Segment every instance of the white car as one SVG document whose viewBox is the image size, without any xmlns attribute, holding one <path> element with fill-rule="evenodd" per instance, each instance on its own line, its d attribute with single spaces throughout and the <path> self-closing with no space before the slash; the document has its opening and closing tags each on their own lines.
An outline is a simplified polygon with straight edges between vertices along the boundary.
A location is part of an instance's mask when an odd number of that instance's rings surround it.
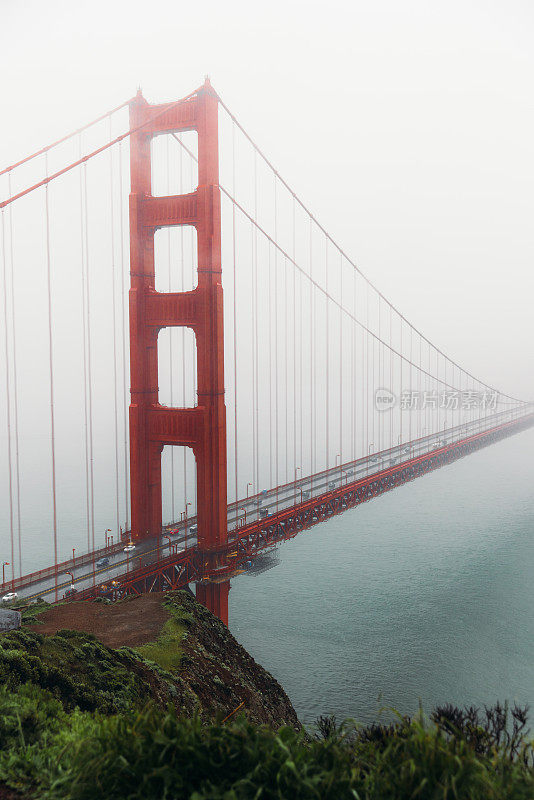
<svg viewBox="0 0 534 800">
<path fill-rule="evenodd" d="M 13 592 L 8 593 L 2 597 L 2 602 L 10 602 L 16 600 L 18 597 L 17 593 Z"/>
<path fill-rule="evenodd" d="M 134 549 L 135 551 L 135 546 L 133 543 L 129 543 L 125 548 L 124 546 L 124 552 L 127 553 L 132 552 Z"/>
</svg>

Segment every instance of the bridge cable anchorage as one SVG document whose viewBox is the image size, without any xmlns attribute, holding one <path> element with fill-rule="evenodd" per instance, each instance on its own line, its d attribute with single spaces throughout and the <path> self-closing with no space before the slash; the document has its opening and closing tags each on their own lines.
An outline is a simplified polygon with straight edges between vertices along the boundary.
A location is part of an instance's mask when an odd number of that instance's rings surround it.
<svg viewBox="0 0 534 800">
<path fill-rule="evenodd" d="M 19 572 L 19 578 L 22 574 L 22 542 L 21 519 L 20 482 L 19 432 L 18 415 L 18 385 L 17 362 L 16 321 L 15 292 L 14 247 L 13 218 L 13 210 L 10 205 L 9 212 L 10 261 L 11 309 L 11 315 L 13 367 L 13 412 L 15 451 L 15 500 L 17 515 L 18 564 Z M 11 194 L 11 172 L 8 176 L 9 193 Z"/>
<path fill-rule="evenodd" d="M 17 168 L 33 159 L 46 153 L 57 146 L 80 134 L 100 122 L 111 117 L 117 112 L 128 106 L 133 97 L 113 109 L 101 115 L 95 119 L 74 131 L 59 139 L 30 155 L 7 167 L 0 170 L 0 176 L 6 173 L 10 173 Z"/>
<path fill-rule="evenodd" d="M 6 262 L 6 239 L 5 216 L 2 210 L 2 270 L 4 310 L 5 367 L 6 405 L 6 419 L 7 439 L 8 461 L 8 482 L 9 504 L 10 536 L 12 585 L 14 590 L 15 573 L 14 560 L 15 562 L 14 537 L 13 487 L 12 447 L 11 442 L 12 438 L 11 427 L 11 403 L 10 380 L 9 342 L 8 337 L 8 318 Z M 2 593 L 5 587 L 3 582 L 2 587 Z"/>
<path fill-rule="evenodd" d="M 426 336 L 404 316 L 394 304 L 390 302 L 340 246 L 336 242 L 295 192 L 283 178 L 268 158 L 224 102 L 218 93 L 213 90 L 221 106 L 235 125 L 272 172 L 280 183 L 295 200 L 316 227 L 343 256 L 351 267 L 359 273 L 362 278 L 397 315 L 445 358 L 456 366 L 460 366 L 440 349 L 434 346 Z M 475 382 L 492 391 L 498 391 L 497 389 L 478 379 L 470 373 L 466 372 Z M 500 395 L 516 402 L 522 403 L 523 401 L 510 395 L 505 395 L 499 392 Z M 221 190 L 225 190 L 220 185 Z"/>
<path fill-rule="evenodd" d="M 51 272 L 49 191 L 47 183 L 45 189 L 46 244 L 47 284 L 48 314 L 49 373 L 50 387 L 50 415 L 51 449 L 52 485 L 53 519 L 54 564 L 55 570 L 55 600 L 58 601 L 58 542 L 57 519 L 56 480 L 55 426 L 54 401 L 54 376 L 52 322 Z M 45 171 L 48 172 L 48 154 L 45 152 Z"/>
</svg>

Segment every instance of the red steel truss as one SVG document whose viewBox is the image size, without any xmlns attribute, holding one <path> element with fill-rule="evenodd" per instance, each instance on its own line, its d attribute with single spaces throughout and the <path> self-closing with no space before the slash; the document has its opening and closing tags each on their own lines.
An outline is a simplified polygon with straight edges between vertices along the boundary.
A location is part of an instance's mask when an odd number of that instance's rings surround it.
<svg viewBox="0 0 534 800">
<path fill-rule="evenodd" d="M 239 573 L 246 564 L 263 551 L 291 538 L 321 522 L 443 466 L 534 425 L 534 413 L 516 421 L 505 423 L 416 457 L 293 506 L 285 508 L 267 519 L 256 521 L 233 533 L 226 545 L 218 567 L 207 561 L 199 547 L 195 546 L 177 554 L 173 554 L 117 578 L 111 583 L 77 593 L 76 600 L 88 600 L 98 595 L 112 598 L 149 591 L 173 590 L 186 587 L 191 581 L 213 592 L 220 586 L 229 586 L 229 579 Z"/>
</svg>

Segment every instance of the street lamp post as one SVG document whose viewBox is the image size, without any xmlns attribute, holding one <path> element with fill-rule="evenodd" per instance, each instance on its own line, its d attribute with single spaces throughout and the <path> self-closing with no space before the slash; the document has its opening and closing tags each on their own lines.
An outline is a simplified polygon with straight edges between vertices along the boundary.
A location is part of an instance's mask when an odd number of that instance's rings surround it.
<svg viewBox="0 0 534 800">
<path fill-rule="evenodd" d="M 249 498 L 249 487 L 253 486 L 253 483 L 248 481 L 246 489 L 246 492 L 247 502 Z"/>
<path fill-rule="evenodd" d="M 188 507 L 189 506 L 193 504 L 189 501 L 190 502 L 186 502 L 184 515 L 185 519 L 185 549 L 187 549 L 187 537 L 188 519 L 188 515 L 187 511 Z"/>
<path fill-rule="evenodd" d="M 75 589 L 74 582 L 74 576 L 72 572 L 66 571 L 66 574 L 70 576 L 71 580 L 71 590 L 73 590 Z"/>
<path fill-rule="evenodd" d="M 9 566 L 10 564 L 10 562 L 5 562 L 4 560 L 2 568 L 3 570 L 3 579 L 2 583 L 3 589 L 5 586 L 5 566 Z"/>
<path fill-rule="evenodd" d="M 368 454 L 366 466 L 367 470 L 367 477 L 369 474 L 369 468 L 370 458 L 371 448 L 375 447 L 374 446 L 374 442 L 370 442 L 368 445 Z"/>
<path fill-rule="evenodd" d="M 72 548 L 72 552 L 73 556 L 72 555 L 73 565 L 73 570 L 75 567 L 75 548 Z"/>
<path fill-rule="evenodd" d="M 106 534 L 111 533 L 111 529 L 107 529 L 105 530 L 105 534 L 106 548 L 110 547 L 109 546 L 109 539 L 110 537 Z"/>
<path fill-rule="evenodd" d="M 167 538 L 169 542 L 169 554 L 172 554 L 172 541 L 170 536 L 166 535 L 164 535 L 164 538 Z"/>
<path fill-rule="evenodd" d="M 295 505 L 296 503 L 296 493 L 297 475 L 297 471 L 301 471 L 301 467 L 296 465 L 294 473 L 295 477 L 294 484 L 294 491 Z M 301 503 L 302 501 L 302 489 L 301 491 Z"/>
</svg>

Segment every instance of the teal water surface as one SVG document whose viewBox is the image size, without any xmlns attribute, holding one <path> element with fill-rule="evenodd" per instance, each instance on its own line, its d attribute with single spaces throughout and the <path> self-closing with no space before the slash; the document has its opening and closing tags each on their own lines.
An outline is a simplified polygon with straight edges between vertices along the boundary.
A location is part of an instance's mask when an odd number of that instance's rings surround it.
<svg viewBox="0 0 534 800">
<path fill-rule="evenodd" d="M 421 701 L 426 712 L 439 703 L 489 704 L 498 699 L 526 703 L 534 701 L 534 430 L 529 430 L 443 468 L 305 532 L 280 547 L 280 565 L 256 577 L 243 575 L 233 581 L 230 596 L 230 628 L 240 643 L 282 683 L 302 721 L 311 722 L 320 714 L 335 714 L 338 718 L 353 717 L 364 723 L 376 719 L 381 706 L 392 706 L 403 713 L 414 712 Z"/>
</svg>

